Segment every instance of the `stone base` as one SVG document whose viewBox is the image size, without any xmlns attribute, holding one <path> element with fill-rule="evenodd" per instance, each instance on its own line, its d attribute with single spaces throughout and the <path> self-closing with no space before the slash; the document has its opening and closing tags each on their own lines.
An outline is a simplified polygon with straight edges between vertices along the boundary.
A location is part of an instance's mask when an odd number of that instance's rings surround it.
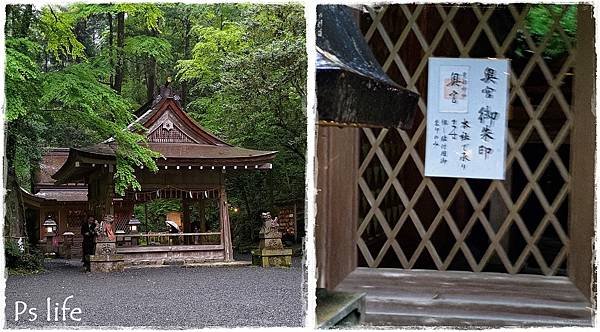
<svg viewBox="0 0 600 332">
<path fill-rule="evenodd" d="M 124 260 L 124 256 L 122 255 L 110 254 L 112 255 L 90 255 L 90 272 L 120 272 L 124 270 L 125 265 Z"/>
<path fill-rule="evenodd" d="M 99 256 L 112 255 L 116 254 L 116 243 L 115 241 L 105 240 L 99 240 L 97 239 L 95 243 L 95 255 Z"/>
<path fill-rule="evenodd" d="M 280 250 L 284 249 L 283 243 L 282 242 L 281 237 L 277 238 L 266 238 L 260 237 L 259 248 L 270 248 L 270 250 Z"/>
<path fill-rule="evenodd" d="M 252 264 L 264 267 L 290 267 L 291 265 L 292 249 L 260 249 L 252 251 Z"/>
<path fill-rule="evenodd" d="M 225 261 L 225 251 L 222 245 L 181 245 L 177 246 L 119 247 L 116 254 L 123 255 L 127 266 L 138 265 L 182 265 L 190 263 L 220 262 Z"/>
</svg>

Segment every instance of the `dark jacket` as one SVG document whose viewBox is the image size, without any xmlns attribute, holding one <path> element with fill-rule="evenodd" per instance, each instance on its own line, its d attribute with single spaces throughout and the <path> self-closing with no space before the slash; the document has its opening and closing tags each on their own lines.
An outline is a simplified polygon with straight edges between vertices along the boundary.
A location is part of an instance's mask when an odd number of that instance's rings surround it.
<svg viewBox="0 0 600 332">
<path fill-rule="evenodd" d="M 89 224 L 87 221 L 82 224 L 81 233 L 83 237 L 83 244 L 82 242 L 83 250 L 83 255 L 93 255 L 94 253 L 94 238 L 96 234 L 95 231 L 96 224 L 94 223 Z"/>
</svg>

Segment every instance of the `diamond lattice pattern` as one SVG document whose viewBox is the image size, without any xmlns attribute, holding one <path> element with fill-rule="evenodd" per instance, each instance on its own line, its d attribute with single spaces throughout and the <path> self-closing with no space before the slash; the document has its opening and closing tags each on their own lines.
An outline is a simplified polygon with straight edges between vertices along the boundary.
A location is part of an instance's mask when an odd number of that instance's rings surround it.
<svg viewBox="0 0 600 332">
<path fill-rule="evenodd" d="M 575 56 L 573 32 L 566 28 L 564 22 L 574 18 L 575 7 L 564 5 L 519 5 L 498 6 L 392 5 L 368 9 L 361 22 L 365 37 L 386 72 L 396 81 L 421 95 L 414 126 L 410 131 L 379 129 L 363 129 L 361 141 L 361 160 L 358 183 L 360 195 L 359 207 L 360 215 L 356 238 L 359 252 L 359 265 L 373 267 L 420 268 L 438 270 L 462 270 L 478 272 L 530 273 L 548 275 L 564 275 L 569 243 L 568 231 L 569 161 L 569 134 L 572 126 L 571 113 L 571 93 Z M 435 178 L 423 177 L 426 121 L 427 63 L 430 56 L 442 57 L 490 57 L 511 59 L 511 77 L 506 181 Z M 530 26 L 530 15 L 542 15 L 548 19 L 547 31 L 541 34 Z"/>
</svg>

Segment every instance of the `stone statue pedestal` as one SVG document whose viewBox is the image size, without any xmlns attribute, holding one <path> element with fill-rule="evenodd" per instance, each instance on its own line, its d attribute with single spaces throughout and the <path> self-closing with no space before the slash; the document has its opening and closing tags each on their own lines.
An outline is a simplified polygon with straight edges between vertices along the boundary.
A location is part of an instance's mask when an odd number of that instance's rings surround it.
<svg viewBox="0 0 600 332">
<path fill-rule="evenodd" d="M 106 239 L 102 240 L 97 240 L 96 243 L 95 254 L 90 256 L 90 268 L 91 272 L 108 272 L 123 271 L 125 265 L 124 262 L 124 256 L 116 254 L 116 242 Z"/>
<path fill-rule="evenodd" d="M 252 251 L 252 264 L 265 267 L 275 266 L 273 267 L 290 267 L 291 265 L 292 249 L 284 249 L 281 239 L 282 235 L 273 227 L 263 227 L 259 234 L 260 243 L 259 244 L 259 249 Z"/>
</svg>

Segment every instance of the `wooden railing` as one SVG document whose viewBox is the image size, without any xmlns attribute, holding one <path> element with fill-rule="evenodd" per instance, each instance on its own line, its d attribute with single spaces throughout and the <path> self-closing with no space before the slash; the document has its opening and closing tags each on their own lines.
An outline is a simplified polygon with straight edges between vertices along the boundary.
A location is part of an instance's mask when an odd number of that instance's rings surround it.
<svg viewBox="0 0 600 332">
<path fill-rule="evenodd" d="M 221 232 L 207 232 L 203 233 L 148 233 L 126 234 L 117 234 L 117 246 L 121 247 L 136 246 L 162 246 L 185 245 L 212 245 L 221 244 Z"/>
</svg>

